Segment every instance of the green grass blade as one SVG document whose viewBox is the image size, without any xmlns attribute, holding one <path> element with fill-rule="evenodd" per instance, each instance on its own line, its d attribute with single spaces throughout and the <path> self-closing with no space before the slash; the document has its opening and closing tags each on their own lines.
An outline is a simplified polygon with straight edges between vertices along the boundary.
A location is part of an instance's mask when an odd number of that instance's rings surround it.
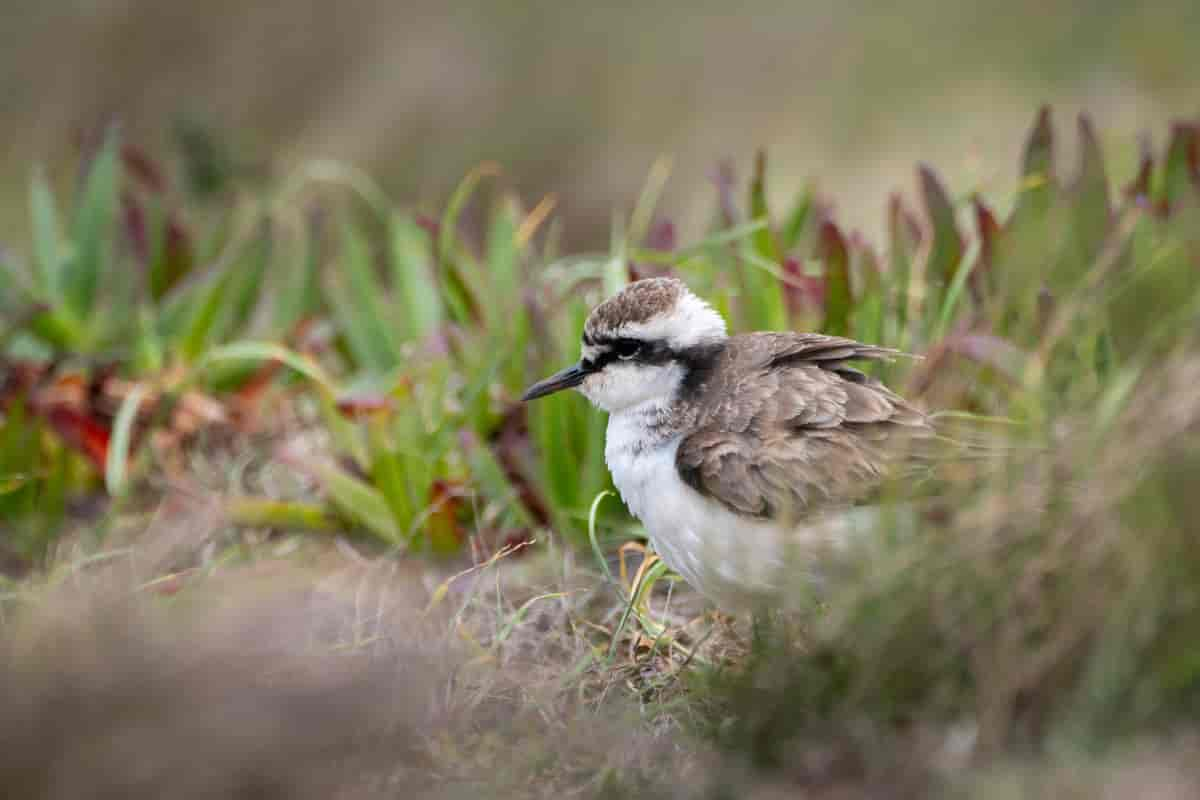
<svg viewBox="0 0 1200 800">
<path fill-rule="evenodd" d="M 339 322 L 346 328 L 355 328 L 354 337 L 361 349 L 370 351 L 370 362 L 378 372 L 390 369 L 400 362 L 401 356 L 398 335 L 388 321 L 389 315 L 383 301 L 388 292 L 373 265 L 368 243 L 361 231 L 352 222 L 346 221 L 342 233 L 341 276 L 344 280 L 345 300 L 349 303 L 340 307 Z"/>
<path fill-rule="evenodd" d="M 408 459 L 389 444 L 387 426 L 390 420 L 380 419 L 370 421 L 367 426 L 366 438 L 371 480 L 388 507 L 398 531 L 410 531 L 419 510 L 411 489 L 411 484 L 414 477 L 413 471 L 406 468 Z M 402 409 L 399 413 L 413 413 L 408 409 Z"/>
<path fill-rule="evenodd" d="M 193 362 L 201 356 L 212 341 L 223 311 L 227 308 L 228 297 L 234 283 L 235 271 L 232 264 L 220 265 L 220 271 L 211 275 L 190 318 L 180 341 L 179 351 L 186 362 Z"/>
<path fill-rule="evenodd" d="M 718 247 L 742 242 L 767 227 L 767 221 L 761 219 L 738 225 L 713 233 L 696 243 L 673 251 L 667 252 L 643 248 L 632 248 L 629 253 L 636 261 L 667 265 L 677 265 Z"/>
<path fill-rule="evenodd" d="M 630 218 L 627 240 L 630 245 L 637 245 L 644 241 L 650 229 L 654 216 L 671 173 L 671 158 L 663 156 L 654 161 Z"/>
<path fill-rule="evenodd" d="M 813 215 L 813 192 L 811 187 L 806 187 L 797 197 L 793 206 L 782 226 L 779 236 L 779 242 L 784 254 L 789 253 L 800 245 Z"/>
<path fill-rule="evenodd" d="M 119 138 L 115 128 L 110 130 L 92 163 L 74 219 L 72 229 L 74 256 L 68 269 L 64 271 L 60 285 L 74 313 L 81 318 L 90 319 L 94 310 L 97 290 L 110 266 L 114 224 L 117 207 L 120 174 L 119 165 Z"/>
<path fill-rule="evenodd" d="M 777 263 L 782 260 L 781 250 L 770 224 L 770 217 L 766 192 L 766 153 L 760 150 L 756 156 L 754 173 L 750 189 L 750 215 L 752 219 L 764 222 L 763 227 L 754 233 L 751 239 L 752 245 L 757 254 L 767 260 Z"/>
<path fill-rule="evenodd" d="M 142 375 L 155 375 L 164 367 L 166 357 L 161 336 L 155 325 L 155 309 L 147 303 L 140 303 L 137 309 L 137 331 L 134 352 L 133 366 L 136 373 Z"/>
<path fill-rule="evenodd" d="M 511 634 L 514 629 L 523 619 L 534 604 L 545 600 L 562 598 L 567 596 L 567 592 L 551 592 L 537 595 L 526 601 L 511 614 L 504 625 L 498 633 L 495 639 L 496 644 L 502 644 Z"/>
<path fill-rule="evenodd" d="M 503 511 L 505 522 L 512 527 L 531 527 L 536 523 L 530 512 L 521 501 L 518 491 L 510 480 L 490 447 L 471 432 L 463 435 L 463 444 L 473 482 L 478 486 L 485 497 L 503 502 Z"/>
<path fill-rule="evenodd" d="M 608 658 L 610 662 L 615 654 L 617 644 L 631 616 L 636 615 L 642 620 L 639 607 L 648 590 L 665 574 L 668 569 L 667 565 L 660 559 L 644 572 L 632 592 L 625 605 L 622 615 L 613 633 L 608 652 Z"/>
<path fill-rule="evenodd" d="M 406 340 L 422 339 L 437 329 L 444 321 L 444 303 L 433 274 L 435 255 L 430 235 L 407 214 L 396 213 L 391 216 L 391 278 L 398 305 L 397 325 Z"/>
<path fill-rule="evenodd" d="M 605 490 L 597 494 L 589 508 L 588 521 L 588 538 L 594 557 L 609 583 L 616 583 L 603 552 L 599 544 L 597 530 L 598 511 L 601 503 L 606 497 L 615 496 L 613 492 Z"/>
<path fill-rule="evenodd" d="M 935 329 L 930 337 L 930 341 L 940 341 L 949 329 L 962 298 L 972 270 L 972 265 L 977 262 L 979 245 L 977 240 L 973 240 L 961 257 L 962 263 L 954 270 L 954 277 L 943 298 L 939 311 Z"/>
<path fill-rule="evenodd" d="M 333 381 L 316 362 L 309 357 L 274 343 L 246 341 L 233 343 L 209 350 L 200 361 L 195 364 L 194 371 L 199 372 L 210 365 L 232 361 L 278 361 L 314 382 L 329 397 L 336 395 L 337 387 Z"/>
<path fill-rule="evenodd" d="M 314 471 L 335 507 L 341 512 L 387 543 L 398 546 L 404 544 L 404 538 L 383 495 L 375 488 L 335 466 L 321 464 Z"/>
<path fill-rule="evenodd" d="M 251 243 L 248 251 L 239 267 L 235 270 L 228 300 L 228 310 L 222 319 L 216 333 L 215 339 L 223 339 L 239 335 L 250 319 L 262 296 L 263 282 L 272 253 L 273 247 L 272 231 L 264 221 L 258 236 Z"/>
<path fill-rule="evenodd" d="M 139 383 L 130 392 L 121 403 L 114 421 L 105 466 L 105 485 L 110 496 L 118 497 L 124 493 L 131 454 L 133 426 L 137 418 L 137 413 L 146 394 L 146 384 Z"/>
<path fill-rule="evenodd" d="M 329 277 L 325 287 L 325 298 L 343 340 L 354 369 L 376 375 L 386 372 L 391 367 L 387 355 L 383 353 L 372 336 L 368 325 L 364 324 L 361 318 L 361 311 L 355 304 L 341 277 L 334 275 Z"/>
<path fill-rule="evenodd" d="M 30 211 L 33 229 L 34 262 L 33 279 L 40 298 L 48 302 L 55 302 L 60 296 L 60 272 L 62 268 L 62 254 L 61 235 L 55 201 L 43 170 L 39 165 L 34 171 L 30 188 Z"/>
<path fill-rule="evenodd" d="M 278 265 L 271 268 L 277 280 L 275 304 L 275 330 L 282 333 L 292 331 L 300 321 L 313 315 L 321 305 L 319 276 L 321 261 L 321 224 L 314 218 L 307 230 L 283 241 L 294 244 L 300 253 L 288 258 L 290 248 L 284 248 L 285 252 Z"/>
<path fill-rule="evenodd" d="M 437 249 L 439 270 L 444 292 L 449 308 L 453 310 L 458 321 L 473 324 L 475 313 L 487 313 L 489 305 L 480 302 L 477 293 L 481 286 L 480 278 L 465 248 L 460 247 L 458 232 L 459 221 L 467 203 L 483 178 L 499 176 L 499 166 L 486 161 L 474 169 L 462 180 L 450 197 L 440 223 Z"/>
<path fill-rule="evenodd" d="M 763 257 L 753 247 L 743 246 L 740 251 L 741 271 L 741 295 L 738 299 L 737 307 L 740 313 L 739 319 L 748 329 L 769 330 L 783 330 L 788 328 L 789 322 L 783 289 L 784 272 L 780 264 Z"/>
<path fill-rule="evenodd" d="M 506 312 L 519 304 L 521 284 L 519 270 L 521 253 L 517 238 L 520 213 L 514 198 L 505 196 L 500 198 L 492 212 L 487 235 L 486 276 L 493 293 L 490 299 L 501 306 Z"/>
</svg>

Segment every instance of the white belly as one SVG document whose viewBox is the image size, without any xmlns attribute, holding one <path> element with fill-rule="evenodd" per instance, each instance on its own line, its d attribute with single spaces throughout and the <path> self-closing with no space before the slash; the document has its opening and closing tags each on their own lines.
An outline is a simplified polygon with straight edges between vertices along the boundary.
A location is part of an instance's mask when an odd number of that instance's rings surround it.
<svg viewBox="0 0 1200 800">
<path fill-rule="evenodd" d="M 736 515 L 718 503 L 703 496 L 682 481 L 674 464 L 680 437 L 638 451 L 629 446 L 630 439 L 610 421 L 606 458 L 616 486 L 630 511 L 643 522 L 654 549 L 673 570 L 717 604 L 728 609 L 745 608 L 791 584 L 802 590 L 813 578 L 805 564 L 811 564 L 813 553 L 789 553 L 792 546 L 809 537 L 797 536 L 796 530 L 783 530 L 769 521 L 757 521 Z"/>
</svg>

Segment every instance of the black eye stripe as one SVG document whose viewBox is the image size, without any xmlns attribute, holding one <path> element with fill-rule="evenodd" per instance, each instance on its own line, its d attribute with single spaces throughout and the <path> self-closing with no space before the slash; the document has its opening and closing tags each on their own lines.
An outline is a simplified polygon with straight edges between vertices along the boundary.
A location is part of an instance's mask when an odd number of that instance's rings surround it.
<svg viewBox="0 0 1200 800">
<path fill-rule="evenodd" d="M 645 348 L 644 343 L 638 340 L 629 338 L 616 339 L 612 344 L 612 350 L 617 353 L 618 357 L 627 358 L 631 358 L 636 356 Z"/>
<path fill-rule="evenodd" d="M 584 345 L 600 350 L 594 356 L 586 361 L 584 365 L 594 372 L 615 361 L 625 361 L 643 364 L 660 365 L 678 359 L 679 355 L 666 342 L 656 341 L 647 341 L 625 337 L 619 338 L 606 338 L 584 337 Z M 626 354 L 626 358 L 621 358 L 622 351 Z"/>
</svg>

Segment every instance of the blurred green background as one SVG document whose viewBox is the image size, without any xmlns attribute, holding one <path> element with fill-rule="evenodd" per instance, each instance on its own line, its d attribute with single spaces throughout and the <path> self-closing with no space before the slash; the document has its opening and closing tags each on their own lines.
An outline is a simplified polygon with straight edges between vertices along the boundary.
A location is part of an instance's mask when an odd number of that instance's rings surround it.
<svg viewBox="0 0 1200 800">
<path fill-rule="evenodd" d="M 332 157 L 366 167 L 402 202 L 439 204 L 455 181 L 482 159 L 499 161 L 528 202 L 556 191 L 572 247 L 601 246 L 614 205 L 629 208 L 656 157 L 671 153 L 675 172 L 664 206 L 685 222 L 702 220 L 711 209 L 711 192 L 696 192 L 721 157 L 737 158 L 744 178 L 753 148 L 766 145 L 772 154 L 773 191 L 788 196 L 807 176 L 818 175 L 848 226 L 877 226 L 887 190 L 908 184 L 914 160 L 935 160 L 954 189 L 1010 190 L 1021 135 L 1038 103 L 1051 100 L 1062 113 L 1086 106 L 1107 137 L 1128 136 L 1200 109 L 1200 81 L 1196 81 L 1200 4 L 1193 0 L 988 2 L 820 3 L 809 0 L 681 3 L 502 2 L 386 2 L 382 0 L 187 3 L 167 0 L 60 0 L 36 4 L 7 0 L 0 29 L 0 187 L 0 236 L 10 244 L 23 239 L 26 186 L 31 159 L 57 164 L 75 151 L 80 133 L 116 116 L 133 140 L 156 149 L 184 119 L 229 136 L 229 148 L 276 173 L 310 157 Z"/>
</svg>

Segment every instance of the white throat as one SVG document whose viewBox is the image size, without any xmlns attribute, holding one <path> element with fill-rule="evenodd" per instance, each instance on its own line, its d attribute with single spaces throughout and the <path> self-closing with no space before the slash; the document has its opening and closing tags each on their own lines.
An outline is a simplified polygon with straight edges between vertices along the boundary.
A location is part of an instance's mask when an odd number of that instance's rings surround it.
<svg viewBox="0 0 1200 800">
<path fill-rule="evenodd" d="M 634 362 L 612 362 L 604 369 L 586 378 L 578 389 L 595 405 L 611 414 L 623 414 L 646 419 L 661 418 L 675 402 L 676 396 L 685 376 L 683 365 L 675 362 L 657 365 L 645 365 Z"/>
</svg>

